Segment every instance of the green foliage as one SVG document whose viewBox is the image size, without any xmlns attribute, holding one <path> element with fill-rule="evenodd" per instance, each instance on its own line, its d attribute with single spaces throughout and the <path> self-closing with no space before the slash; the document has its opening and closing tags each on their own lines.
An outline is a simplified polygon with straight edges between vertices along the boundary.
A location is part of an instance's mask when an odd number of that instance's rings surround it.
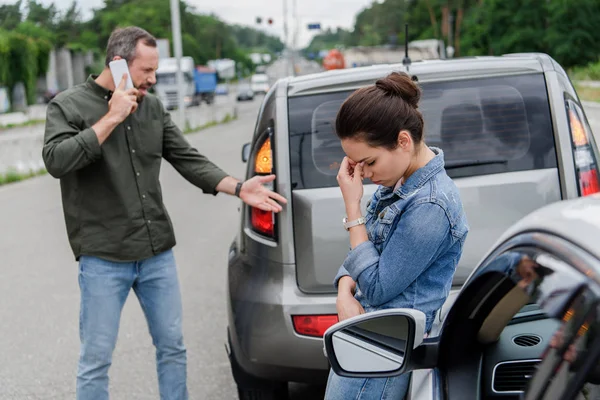
<svg viewBox="0 0 600 400">
<path fill-rule="evenodd" d="M 468 55 L 497 55 L 516 52 L 546 52 L 567 68 L 596 61 L 600 54 L 600 1 L 594 0 L 387 0 L 375 2 L 357 14 L 353 31 L 348 35 L 334 37 L 329 30 L 314 37 L 308 49 L 312 51 L 332 48 L 338 46 L 377 45 L 394 44 L 402 45 L 404 38 L 404 24 L 409 23 L 409 40 L 433 38 L 441 39 L 457 48 L 455 56 Z M 453 15 L 453 22 L 451 27 L 449 15 Z M 447 35 L 450 30 L 453 36 Z"/>
<path fill-rule="evenodd" d="M 11 91 L 18 82 L 23 82 L 26 89 L 27 99 L 30 104 L 35 102 L 37 78 L 42 74 L 46 73 L 48 66 L 48 59 L 51 48 L 51 44 L 45 39 L 41 38 L 37 39 L 33 37 L 22 34 L 16 30 L 11 32 L 0 31 L 0 85 L 7 86 Z"/>
<path fill-rule="evenodd" d="M 568 67 L 579 65 L 584 65 L 597 60 L 600 54 L 600 32 L 598 28 L 600 24 L 600 3 L 596 0 L 549 0 L 547 4 L 548 14 L 548 31 L 546 37 L 547 48 L 551 49 L 551 53 L 563 66 Z"/>
<path fill-rule="evenodd" d="M 323 32 L 315 36 L 309 45 L 305 50 L 306 53 L 314 53 L 323 50 L 327 50 L 338 47 L 350 42 L 351 38 L 352 32 L 339 27 L 335 30 L 330 29 L 332 28 L 328 28 Z"/>
<path fill-rule="evenodd" d="M 59 14 L 54 3 L 46 7 L 35 0 L 28 0 L 27 5 L 28 11 L 26 21 L 31 23 L 33 25 L 49 29 L 53 29 Z"/>
<path fill-rule="evenodd" d="M 210 60 L 218 58 L 230 58 L 252 69 L 252 64 L 247 54 L 254 48 L 258 46 L 266 47 L 273 52 L 282 50 L 283 46 L 280 40 L 250 28 L 230 26 L 214 15 L 205 15 L 199 14 L 185 2 L 181 1 L 180 8 L 182 31 L 182 46 L 184 55 L 193 57 L 196 64 L 205 64 Z M 111 33 L 115 28 L 133 25 L 139 26 L 147 30 L 157 38 L 166 38 L 171 40 L 172 36 L 170 20 L 170 3 L 163 0 L 132 0 L 128 1 L 106 0 L 104 8 L 97 10 L 92 20 L 87 23 L 80 37 L 80 42 L 90 46 L 92 38 L 96 39 L 95 45 L 103 50 Z M 87 40 L 82 39 L 87 35 Z"/>
<path fill-rule="evenodd" d="M 244 49 L 270 53 L 273 54 L 283 51 L 284 45 L 278 37 L 272 36 L 253 28 L 237 25 L 230 26 L 230 30 L 239 46 Z"/>
<path fill-rule="evenodd" d="M 12 4 L 5 4 L 0 6 L 0 29 L 12 31 L 18 26 L 22 19 L 21 6 L 22 2 L 20 0 Z"/>
<path fill-rule="evenodd" d="M 37 176 L 45 175 L 47 172 L 45 169 L 35 170 L 25 173 L 20 173 L 13 169 L 11 169 L 5 173 L 0 175 L 0 185 L 18 182 Z"/>
<path fill-rule="evenodd" d="M 589 80 L 593 80 L 600 81 L 600 60 L 595 62 L 594 62 L 582 67 L 577 67 L 572 69 L 569 73 L 572 80 L 581 81 Z"/>
</svg>

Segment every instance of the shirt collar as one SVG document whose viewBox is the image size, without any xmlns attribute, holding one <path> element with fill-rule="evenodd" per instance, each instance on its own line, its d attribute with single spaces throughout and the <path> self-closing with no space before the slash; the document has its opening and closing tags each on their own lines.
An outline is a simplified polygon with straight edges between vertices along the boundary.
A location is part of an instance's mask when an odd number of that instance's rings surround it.
<svg viewBox="0 0 600 400">
<path fill-rule="evenodd" d="M 405 182 L 396 189 L 392 187 L 381 187 L 380 189 L 382 197 L 393 193 L 401 197 L 407 197 L 415 192 L 423 186 L 423 185 L 444 168 L 444 154 L 441 148 L 431 147 L 429 148 L 437 155 L 423 167 L 414 172 Z"/>
<path fill-rule="evenodd" d="M 86 86 L 90 89 L 97 95 L 102 97 L 109 101 L 112 96 L 113 92 L 109 90 L 98 84 L 95 80 L 98 76 L 99 75 L 89 75 L 89 76 L 86 81 Z"/>
</svg>

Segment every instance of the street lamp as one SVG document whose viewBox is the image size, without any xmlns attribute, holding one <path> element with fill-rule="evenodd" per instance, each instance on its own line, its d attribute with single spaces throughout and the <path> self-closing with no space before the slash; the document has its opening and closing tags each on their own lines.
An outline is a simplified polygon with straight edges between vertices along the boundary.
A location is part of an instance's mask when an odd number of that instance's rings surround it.
<svg viewBox="0 0 600 400">
<path fill-rule="evenodd" d="M 184 95 L 183 74 L 181 69 L 182 47 L 181 28 L 180 17 L 179 0 L 170 0 L 172 33 L 175 57 L 177 61 L 176 79 L 177 87 L 177 98 L 179 121 L 179 128 L 183 131 L 185 131 L 185 110 Z"/>
</svg>

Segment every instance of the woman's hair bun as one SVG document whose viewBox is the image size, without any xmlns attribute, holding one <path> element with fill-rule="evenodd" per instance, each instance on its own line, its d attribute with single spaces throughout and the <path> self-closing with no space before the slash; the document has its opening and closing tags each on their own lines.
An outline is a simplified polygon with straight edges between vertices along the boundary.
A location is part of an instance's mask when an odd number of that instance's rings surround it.
<svg viewBox="0 0 600 400">
<path fill-rule="evenodd" d="M 386 77 L 376 81 L 376 87 L 386 93 L 387 95 L 400 97 L 410 105 L 416 109 L 418 105 L 421 95 L 421 91 L 418 85 L 413 81 L 409 75 L 403 72 L 393 72 Z"/>
</svg>

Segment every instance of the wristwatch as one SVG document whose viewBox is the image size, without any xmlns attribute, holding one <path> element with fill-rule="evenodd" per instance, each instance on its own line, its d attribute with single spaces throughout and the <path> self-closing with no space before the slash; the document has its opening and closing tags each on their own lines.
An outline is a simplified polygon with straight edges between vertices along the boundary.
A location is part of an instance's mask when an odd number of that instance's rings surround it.
<svg viewBox="0 0 600 400">
<path fill-rule="evenodd" d="M 367 223 L 366 222 L 366 218 L 365 217 L 361 217 L 357 219 L 349 222 L 347 217 L 344 217 L 343 220 L 343 224 L 344 228 L 348 231 L 351 228 L 355 226 L 356 226 Z"/>
<path fill-rule="evenodd" d="M 236 185 L 235 191 L 234 194 L 236 197 L 240 197 L 240 193 L 242 188 L 243 182 L 238 182 Z"/>
</svg>

